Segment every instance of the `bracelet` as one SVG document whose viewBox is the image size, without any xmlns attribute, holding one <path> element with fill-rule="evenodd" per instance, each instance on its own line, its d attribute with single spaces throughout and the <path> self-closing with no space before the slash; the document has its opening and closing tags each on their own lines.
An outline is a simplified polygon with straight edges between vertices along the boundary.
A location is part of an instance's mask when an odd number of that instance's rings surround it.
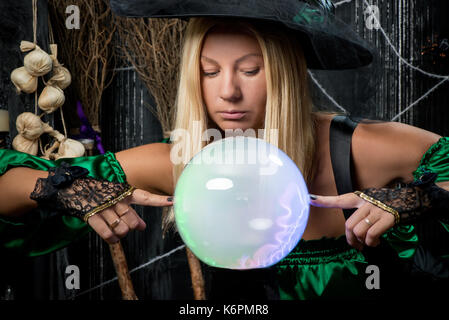
<svg viewBox="0 0 449 320">
<path fill-rule="evenodd" d="M 116 204 L 124 199 L 133 193 L 133 192 L 136 188 L 132 186 L 130 186 L 130 187 L 117 197 L 97 207 L 91 211 L 84 215 L 83 220 L 87 223 L 89 218 L 93 216 L 103 210 Z"/>
<path fill-rule="evenodd" d="M 359 191 L 355 191 L 353 192 L 361 198 L 382 209 L 388 212 L 393 215 L 395 220 L 395 224 L 398 224 L 400 220 L 400 217 L 398 211 L 386 205 L 378 200 L 371 197 Z"/>
</svg>

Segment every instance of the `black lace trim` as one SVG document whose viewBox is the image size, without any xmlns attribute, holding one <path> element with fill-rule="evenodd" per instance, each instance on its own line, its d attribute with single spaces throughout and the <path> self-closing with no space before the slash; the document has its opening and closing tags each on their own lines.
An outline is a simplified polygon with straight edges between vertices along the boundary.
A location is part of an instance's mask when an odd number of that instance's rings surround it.
<svg viewBox="0 0 449 320">
<path fill-rule="evenodd" d="M 31 192 L 30 198 L 38 202 L 40 206 L 58 210 L 65 214 L 77 217 L 83 219 L 84 215 L 96 208 L 118 197 L 131 186 L 127 184 L 112 182 L 105 180 L 100 180 L 89 177 L 84 177 L 90 172 L 84 168 L 75 166 L 68 166 L 65 162 L 58 168 L 50 168 L 48 178 L 39 178 L 32 193 Z"/>
<path fill-rule="evenodd" d="M 370 188 L 362 191 L 367 195 L 376 199 L 382 202 L 388 206 L 398 211 L 401 224 L 409 224 L 418 221 L 423 218 L 438 217 L 445 221 L 448 220 L 449 202 L 449 191 L 438 187 L 434 182 L 439 174 L 427 171 L 418 180 L 406 185 L 405 187 L 392 189 L 388 188 Z"/>
<path fill-rule="evenodd" d="M 58 190 L 68 186 L 72 184 L 75 179 L 86 176 L 90 172 L 86 169 L 78 166 L 69 166 L 66 162 L 62 162 L 60 167 L 53 167 L 48 170 L 49 174 L 47 183 L 39 185 L 40 189 L 36 189 L 38 185 L 37 183 L 35 189 L 30 196 L 31 199 L 36 200 L 49 200 L 57 194 Z"/>
</svg>

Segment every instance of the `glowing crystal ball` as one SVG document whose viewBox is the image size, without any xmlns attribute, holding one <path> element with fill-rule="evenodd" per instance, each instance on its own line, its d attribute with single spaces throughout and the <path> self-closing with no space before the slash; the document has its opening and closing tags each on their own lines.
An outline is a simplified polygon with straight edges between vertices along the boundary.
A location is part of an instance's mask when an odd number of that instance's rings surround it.
<svg viewBox="0 0 449 320">
<path fill-rule="evenodd" d="M 284 258 L 297 244 L 301 238 L 306 226 L 309 214 L 309 196 L 306 184 L 300 171 L 292 160 L 281 150 L 261 139 L 239 136 L 222 139 L 210 144 L 191 159 L 184 169 L 177 183 L 174 195 L 174 208 L 176 224 L 183 241 L 200 260 L 211 266 L 232 269 L 248 269 L 269 267 Z"/>
</svg>

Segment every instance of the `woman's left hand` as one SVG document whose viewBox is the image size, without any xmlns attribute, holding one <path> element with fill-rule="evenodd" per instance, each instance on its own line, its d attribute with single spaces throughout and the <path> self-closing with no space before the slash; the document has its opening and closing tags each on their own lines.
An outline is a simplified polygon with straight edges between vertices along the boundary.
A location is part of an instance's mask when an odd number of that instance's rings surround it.
<svg viewBox="0 0 449 320">
<path fill-rule="evenodd" d="M 358 208 L 345 223 L 345 231 L 347 242 L 358 250 L 362 250 L 364 245 L 372 247 L 377 246 L 380 242 L 380 236 L 394 226 L 395 220 L 393 215 L 386 211 L 362 199 L 354 193 L 349 193 L 337 196 L 317 196 L 316 200 L 310 200 L 310 204 L 317 207 L 347 209 Z"/>
</svg>

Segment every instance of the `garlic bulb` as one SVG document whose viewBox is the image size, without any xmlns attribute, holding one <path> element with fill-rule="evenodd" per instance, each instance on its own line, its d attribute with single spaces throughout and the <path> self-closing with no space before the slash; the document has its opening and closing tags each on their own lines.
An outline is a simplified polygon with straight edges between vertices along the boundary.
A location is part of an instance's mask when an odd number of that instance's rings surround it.
<svg viewBox="0 0 449 320">
<path fill-rule="evenodd" d="M 57 59 L 57 45 L 55 44 L 50 44 L 51 57 L 53 61 L 53 72 L 54 70 L 53 77 L 49 80 L 49 84 L 58 86 L 59 88 L 64 89 L 68 87 L 70 85 L 71 81 L 71 75 L 68 69 L 62 66 Z"/>
<path fill-rule="evenodd" d="M 58 66 L 55 65 L 54 71 L 54 75 L 51 77 L 47 83 L 48 84 L 50 85 L 59 87 L 60 89 L 64 89 L 68 87 L 71 83 L 71 75 L 68 69 L 60 65 Z"/>
<path fill-rule="evenodd" d="M 37 77 L 32 76 L 25 68 L 26 67 L 21 67 L 13 70 L 11 74 L 11 80 L 16 88 L 18 93 L 22 91 L 26 93 L 32 93 L 36 91 L 37 89 L 38 82 Z"/>
<path fill-rule="evenodd" d="M 24 58 L 24 66 L 28 72 L 32 75 L 36 77 L 45 75 L 52 70 L 53 64 L 51 57 L 44 51 L 40 47 L 36 45 L 34 50 L 27 54 Z"/>
<path fill-rule="evenodd" d="M 24 112 L 17 117 L 16 121 L 16 125 L 18 133 L 28 140 L 36 140 L 42 135 L 44 131 L 43 124 L 39 116 L 29 112 Z"/>
<path fill-rule="evenodd" d="M 62 141 L 59 147 L 57 155 L 56 154 L 55 159 L 63 158 L 82 157 L 85 153 L 85 149 L 83 145 L 83 144 L 78 141 L 71 139 L 64 139 L 66 140 Z"/>
<path fill-rule="evenodd" d="M 62 79 L 57 81 L 56 84 L 59 88 L 64 89 L 68 87 L 71 83 L 71 75 L 70 71 L 66 68 L 62 66 L 59 66 L 57 69 L 56 74 L 62 74 L 63 76 L 63 78 Z"/>
<path fill-rule="evenodd" d="M 65 101 L 65 97 L 63 91 L 59 87 L 47 85 L 43 90 L 38 99 L 38 104 L 41 109 L 47 113 L 51 113 L 53 112 L 63 105 Z"/>
<path fill-rule="evenodd" d="M 27 139 L 23 136 L 19 134 L 13 139 L 12 145 L 15 150 L 33 155 L 37 155 L 38 151 L 38 140 L 29 140 Z"/>
<path fill-rule="evenodd" d="M 24 40 L 22 40 L 20 44 L 20 50 L 23 52 L 27 52 L 32 50 L 36 48 L 36 44 L 35 44 L 32 42 Z"/>
</svg>

